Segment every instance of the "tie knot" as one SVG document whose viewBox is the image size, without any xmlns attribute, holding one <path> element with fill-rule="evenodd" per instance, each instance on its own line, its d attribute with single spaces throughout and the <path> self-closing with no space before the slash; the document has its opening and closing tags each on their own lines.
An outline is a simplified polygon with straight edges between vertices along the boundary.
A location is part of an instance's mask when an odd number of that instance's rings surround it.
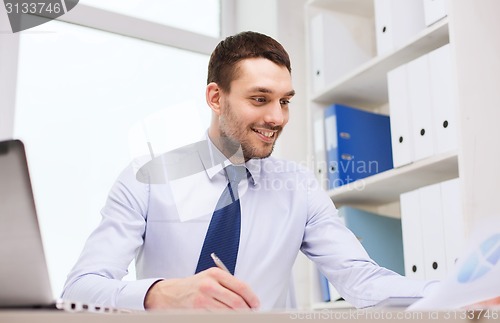
<svg viewBox="0 0 500 323">
<path fill-rule="evenodd" d="M 225 168 L 226 175 L 229 181 L 229 182 L 239 184 L 239 183 L 242 179 L 246 177 L 246 167 L 242 166 L 238 166 L 230 165 Z"/>
</svg>

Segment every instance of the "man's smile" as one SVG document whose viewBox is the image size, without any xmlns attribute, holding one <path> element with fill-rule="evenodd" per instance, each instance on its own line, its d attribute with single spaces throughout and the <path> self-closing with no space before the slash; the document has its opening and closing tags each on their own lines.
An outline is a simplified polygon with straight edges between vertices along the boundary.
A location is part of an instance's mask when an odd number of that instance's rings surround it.
<svg viewBox="0 0 500 323">
<path fill-rule="evenodd" d="M 263 130 L 252 128 L 252 129 L 258 136 L 261 140 L 267 143 L 272 143 L 276 139 L 278 131 L 276 130 L 269 130 L 267 129 Z"/>
</svg>

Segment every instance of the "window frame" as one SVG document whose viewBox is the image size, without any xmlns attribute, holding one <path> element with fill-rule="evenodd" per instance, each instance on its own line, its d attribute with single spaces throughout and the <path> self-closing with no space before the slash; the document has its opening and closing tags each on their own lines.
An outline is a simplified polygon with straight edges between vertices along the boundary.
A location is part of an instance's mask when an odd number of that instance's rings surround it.
<svg viewBox="0 0 500 323">
<path fill-rule="evenodd" d="M 130 16 L 82 4 L 78 4 L 74 9 L 59 17 L 56 20 L 126 36 L 198 53 L 210 55 L 217 43 L 226 36 L 234 33 L 236 29 L 235 17 L 236 6 L 233 0 L 220 0 L 221 7 L 220 16 L 220 38 L 213 37 Z M 17 88 L 17 73 L 19 46 L 19 40 L 23 33 L 31 32 L 27 30 L 16 34 L 4 33 L 0 38 L 0 58 L 0 140 L 13 138 L 15 112 L 16 104 L 15 100 Z M 7 14 L 4 6 L 0 6 L 0 29 L 8 29 L 9 24 Z"/>
</svg>

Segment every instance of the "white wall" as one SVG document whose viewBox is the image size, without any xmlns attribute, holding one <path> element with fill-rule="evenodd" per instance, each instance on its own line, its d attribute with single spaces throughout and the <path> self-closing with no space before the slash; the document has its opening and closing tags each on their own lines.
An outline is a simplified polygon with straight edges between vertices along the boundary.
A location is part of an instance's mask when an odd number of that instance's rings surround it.
<svg viewBox="0 0 500 323">
<path fill-rule="evenodd" d="M 251 30 L 266 34 L 278 40 L 285 48 L 291 57 L 293 85 L 297 93 L 293 99 L 290 109 L 290 120 L 276 146 L 274 156 L 290 159 L 299 162 L 305 162 L 307 155 L 307 130 L 305 66 L 305 54 L 304 7 L 306 0 L 255 0 L 251 1 L 245 0 L 237 0 L 236 11 L 236 32 Z"/>
<path fill-rule="evenodd" d="M 12 138 L 14 121 L 15 91 L 17 68 L 17 59 L 18 53 L 19 35 L 12 33 L 7 14 L 3 5 L 0 5 L 0 140 Z"/>
<path fill-rule="evenodd" d="M 304 8 L 306 1 L 302 0 L 278 0 L 278 35 L 279 39 L 289 53 L 292 63 L 292 75 L 294 87 L 297 93 L 293 100 L 293 104 L 290 110 L 290 120 L 284 133 L 284 137 L 281 143 L 280 150 L 280 154 L 285 158 L 297 161 L 303 164 L 309 165 L 311 159 L 307 153 L 307 149 L 310 130 L 308 126 L 307 100 L 306 65 L 305 15 Z M 300 252 L 294 267 L 294 273 L 297 301 L 299 308 L 310 308 L 311 302 L 311 284 L 310 261 Z"/>
<path fill-rule="evenodd" d="M 306 67 L 304 7 L 307 0 L 255 0 L 251 1 L 245 0 L 236 0 L 236 31 L 252 30 L 266 34 L 278 40 L 285 47 L 291 58 L 293 84 L 296 94 L 290 107 L 290 120 L 276 145 L 273 156 L 287 159 L 306 164 L 309 160 L 307 155 L 308 127 L 306 104 Z M 294 273 L 297 301 L 299 307 L 306 308 L 310 306 L 310 268 L 308 259 L 300 253 L 294 267 Z"/>
<path fill-rule="evenodd" d="M 480 218 L 491 216 L 500 216 L 500 211 L 498 207 L 498 197 L 500 190 L 500 172 L 499 168 L 500 148 L 498 141 L 500 137 L 500 129 L 498 125 L 500 118 L 500 39 L 494 32 L 500 29 L 500 20 L 498 16 L 500 9 L 500 1 L 496 0 L 466 1 L 451 0 L 450 5 L 450 40 L 456 48 L 455 55 L 457 67 L 458 99 L 461 127 L 461 150 L 459 162 L 460 177 L 463 178 L 463 207 L 467 225 L 470 230 Z"/>
</svg>

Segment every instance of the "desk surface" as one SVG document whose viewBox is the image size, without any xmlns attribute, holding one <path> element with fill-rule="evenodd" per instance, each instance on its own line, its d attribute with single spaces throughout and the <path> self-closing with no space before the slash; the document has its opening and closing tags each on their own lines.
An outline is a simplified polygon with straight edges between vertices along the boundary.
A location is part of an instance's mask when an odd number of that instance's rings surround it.
<svg viewBox="0 0 500 323">
<path fill-rule="evenodd" d="M 500 310 L 446 312 L 408 312 L 393 310 L 330 310 L 326 310 L 305 312 L 301 311 L 282 313 L 276 313 L 272 312 L 264 313 L 234 312 L 217 313 L 197 312 L 162 311 L 123 313 L 73 313 L 60 311 L 36 310 L 0 310 L 0 323 L 29 323 L 34 322 L 41 323 L 45 322 L 56 323 L 126 323 L 130 322 L 153 323 L 189 322 L 218 323 L 231 323 L 270 322 L 274 323 L 303 321 L 318 322 L 333 320 L 337 322 L 361 322 L 372 323 L 384 321 L 398 322 L 399 321 L 424 323 L 428 322 L 437 323 L 444 322 L 448 323 L 463 322 L 500 322 Z"/>
</svg>

